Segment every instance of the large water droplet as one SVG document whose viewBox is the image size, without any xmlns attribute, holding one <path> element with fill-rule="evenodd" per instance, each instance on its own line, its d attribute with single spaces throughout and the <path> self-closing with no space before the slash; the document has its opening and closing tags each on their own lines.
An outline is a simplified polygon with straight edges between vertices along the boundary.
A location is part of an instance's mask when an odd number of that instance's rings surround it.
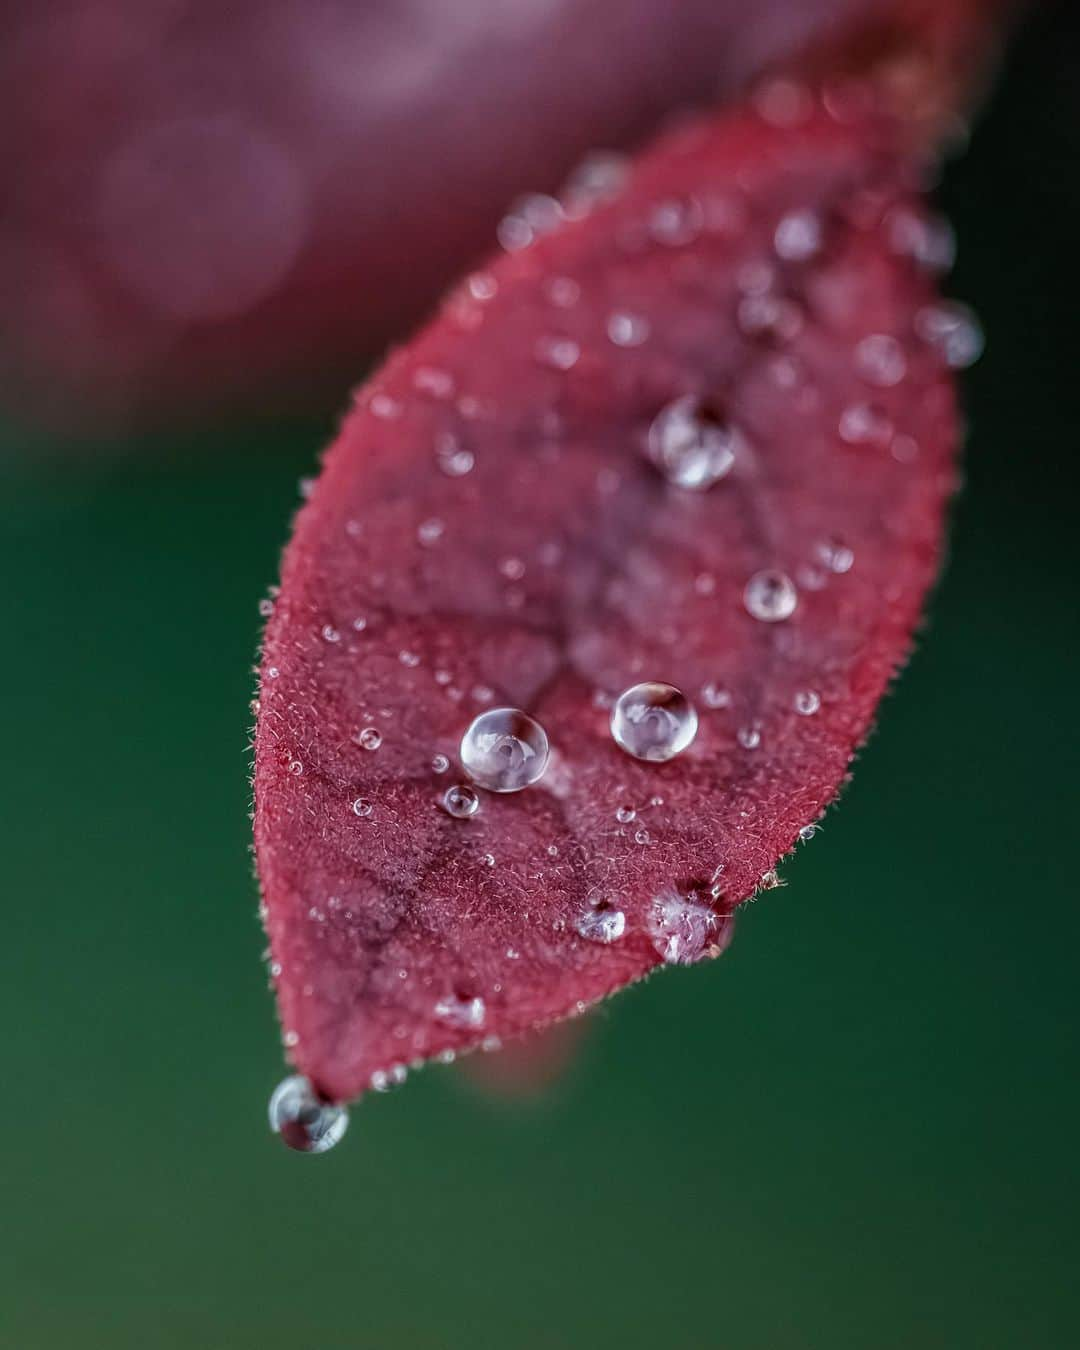
<svg viewBox="0 0 1080 1350">
<path fill-rule="evenodd" d="M 794 612 L 798 603 L 798 591 L 786 573 L 772 568 L 755 573 L 747 583 L 744 592 L 744 603 L 748 612 L 753 618 L 765 622 L 778 622 L 788 619 Z"/>
<path fill-rule="evenodd" d="M 742 435 L 694 396 L 687 396 L 675 400 L 662 409 L 650 426 L 647 441 L 648 456 L 669 482 L 686 489 L 702 491 L 709 488 L 729 473 L 743 444 Z"/>
<path fill-rule="evenodd" d="M 505 793 L 520 791 L 539 780 L 547 767 L 549 752 L 548 738 L 540 724 L 521 710 L 512 708 L 495 708 L 481 714 L 472 721 L 461 742 L 460 759 L 471 780 L 489 791 Z"/>
<path fill-rule="evenodd" d="M 446 789 L 440 800 L 441 807 L 450 816 L 457 819 L 467 819 L 476 814 L 479 809 L 480 803 L 477 793 L 467 785 L 455 785 Z"/>
<path fill-rule="evenodd" d="M 610 724 L 613 738 L 624 751 L 637 759 L 659 762 L 667 761 L 686 750 L 693 741 L 698 729 L 698 717 L 695 708 L 681 691 L 668 683 L 644 682 L 629 688 L 619 695 L 611 711 Z"/>
<path fill-rule="evenodd" d="M 318 1153 L 326 1152 L 339 1142 L 348 1127 L 348 1112 L 346 1107 L 322 1102 L 315 1093 L 309 1081 L 300 1074 L 287 1077 L 277 1086 L 270 1099 L 268 1113 L 270 1127 L 291 1148 L 301 1152 Z"/>
</svg>

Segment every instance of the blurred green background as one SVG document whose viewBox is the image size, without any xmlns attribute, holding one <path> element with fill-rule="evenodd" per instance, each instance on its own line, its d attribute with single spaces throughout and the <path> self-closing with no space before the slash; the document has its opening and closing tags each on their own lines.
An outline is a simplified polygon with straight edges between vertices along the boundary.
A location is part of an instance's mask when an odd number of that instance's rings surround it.
<svg viewBox="0 0 1080 1350">
<path fill-rule="evenodd" d="M 432 1350 L 579 1347 L 760 1350 L 1063 1347 L 1078 1344 L 1079 919 L 1070 869 L 1077 801 L 1077 288 L 1068 280 L 1080 234 L 1080 106 L 1058 28 L 1037 25 L 1013 50 L 997 95 L 940 192 L 962 242 L 952 289 L 977 303 L 989 334 L 987 356 L 968 378 L 969 482 L 957 508 L 951 561 L 920 648 L 827 829 L 782 870 L 790 885 L 744 912 L 734 947 L 718 966 L 665 976 L 616 1000 L 597 1019 L 577 1067 L 542 1101 L 512 1106 L 485 1098 L 453 1068 L 428 1069 L 399 1094 L 362 1103 L 343 1146 L 324 1159 L 290 1155 L 265 1130 L 265 1098 L 284 1070 L 263 968 L 248 845 L 246 736 L 260 596 L 273 576 L 300 475 L 309 473 L 331 423 L 190 432 L 109 455 L 30 456 L 28 436 L 9 430 L 0 467 L 4 930 L 0 959 L 7 1106 L 0 1114 L 0 1344 L 22 1350 L 58 1347 Z"/>
</svg>

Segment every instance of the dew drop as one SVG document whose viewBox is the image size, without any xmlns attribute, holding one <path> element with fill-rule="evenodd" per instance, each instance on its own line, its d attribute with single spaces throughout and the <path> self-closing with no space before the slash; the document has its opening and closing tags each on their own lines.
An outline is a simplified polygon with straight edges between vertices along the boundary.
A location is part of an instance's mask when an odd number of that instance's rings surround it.
<svg viewBox="0 0 1080 1350">
<path fill-rule="evenodd" d="M 461 447 L 456 437 L 448 432 L 440 435 L 436 443 L 435 454 L 437 466 L 446 476 L 454 478 L 466 476 L 474 468 L 475 460 L 473 453 Z"/>
<path fill-rule="evenodd" d="M 447 788 L 440 800 L 441 807 L 447 814 L 456 819 L 467 819 L 473 816 L 478 812 L 480 805 L 478 794 L 472 788 L 467 785 L 458 784 Z"/>
<path fill-rule="evenodd" d="M 538 361 L 542 364 L 558 371 L 567 372 L 575 366 L 581 355 L 580 347 L 574 340 L 567 338 L 554 338 L 548 337 L 539 339 L 536 345 L 535 352 Z"/>
<path fill-rule="evenodd" d="M 559 308 L 568 309 L 572 308 L 578 303 L 581 293 L 581 285 L 572 278 L 559 276 L 549 279 L 545 284 L 544 288 L 546 296 L 551 303 Z"/>
<path fill-rule="evenodd" d="M 357 817 L 365 818 L 372 816 L 373 808 L 371 802 L 365 798 L 359 797 L 352 802 L 352 810 Z"/>
<path fill-rule="evenodd" d="M 736 738 L 742 749 L 753 750 L 759 747 L 761 742 L 761 731 L 756 725 L 749 725 L 739 728 L 736 734 Z"/>
<path fill-rule="evenodd" d="M 639 347 L 646 342 L 652 330 L 647 320 L 640 316 L 624 312 L 615 312 L 609 318 L 607 324 L 607 334 L 611 342 L 617 346 L 627 348 Z"/>
<path fill-rule="evenodd" d="M 621 749 L 635 758 L 648 761 L 664 762 L 685 751 L 693 741 L 698 729 L 698 716 L 692 704 L 681 691 L 667 683 L 645 682 L 630 687 L 618 696 L 611 711 L 610 724 L 612 736 Z"/>
<path fill-rule="evenodd" d="M 373 1091 L 380 1093 L 386 1093 L 400 1086 L 406 1081 L 408 1072 L 404 1064 L 396 1064 L 385 1070 L 375 1070 L 370 1077 L 370 1086 Z"/>
<path fill-rule="evenodd" d="M 799 833 L 799 837 L 801 841 L 806 842 L 812 839 L 816 834 L 818 828 L 816 824 L 811 823 L 800 828 Z"/>
<path fill-rule="evenodd" d="M 743 438 L 736 428 L 725 423 L 695 397 L 687 396 L 675 400 L 662 409 L 650 426 L 647 439 L 648 457 L 670 483 L 682 488 L 700 491 L 707 489 L 730 473 L 743 444 Z"/>
<path fill-rule="evenodd" d="M 744 604 L 747 611 L 753 618 L 763 622 L 779 622 L 790 618 L 798 605 L 798 591 L 786 573 L 775 569 L 767 569 L 754 574 L 747 583 L 744 592 Z"/>
<path fill-rule="evenodd" d="M 461 762 L 472 781 L 487 790 L 504 793 L 520 791 L 538 781 L 543 774 L 548 762 L 549 748 L 547 735 L 538 722 L 519 709 L 505 707 L 488 710 L 475 718 L 463 736 L 460 748 Z"/>
<path fill-rule="evenodd" d="M 819 251 L 822 241 L 822 227 L 820 217 L 810 209 L 795 210 L 783 217 L 777 225 L 774 236 L 774 244 L 777 255 L 785 261 L 800 262 L 811 258 Z"/>
<path fill-rule="evenodd" d="M 958 303 L 944 303 L 940 305 L 924 307 L 915 316 L 915 328 L 919 336 L 936 350 L 951 369 L 962 369 L 969 367 L 979 359 L 984 347 L 984 336 L 975 315 L 968 307 Z"/>
<path fill-rule="evenodd" d="M 420 663 L 420 656 L 416 653 L 409 650 L 401 650 L 398 654 L 398 658 L 401 665 L 411 669 L 417 667 Z"/>
<path fill-rule="evenodd" d="M 382 743 L 382 736 L 377 728 L 369 726 L 361 730 L 354 738 L 358 745 L 368 751 L 378 750 Z"/>
<path fill-rule="evenodd" d="M 296 1151 L 312 1153 L 323 1153 L 335 1146 L 345 1134 L 348 1124 L 348 1110 L 343 1106 L 322 1102 L 317 1096 L 308 1080 L 300 1075 L 292 1075 L 284 1079 L 275 1089 L 269 1101 L 268 1116 L 271 1130 L 280 1136 L 285 1144 Z"/>
<path fill-rule="evenodd" d="M 627 824 L 632 822 L 636 817 L 636 812 L 633 808 L 626 806 L 620 806 L 615 813 L 616 820 L 622 824 Z"/>
<path fill-rule="evenodd" d="M 267 598 L 262 598 L 258 604 L 258 612 L 263 617 L 269 617 L 273 614 L 274 608 L 274 603 L 273 599 Z"/>
<path fill-rule="evenodd" d="M 839 420 L 838 428 L 841 439 L 850 445 L 861 445 L 888 446 L 893 434 L 893 425 L 887 413 L 875 404 L 860 402 L 844 409 Z"/>
<path fill-rule="evenodd" d="M 832 572 L 836 574 L 843 574 L 849 571 L 854 564 L 855 558 L 853 550 L 840 539 L 834 536 L 823 540 L 817 545 L 816 551 L 819 561 Z"/>
<path fill-rule="evenodd" d="M 376 393 L 370 399 L 368 407 L 372 415 L 381 420 L 394 420 L 400 417 L 403 411 L 401 403 L 384 393 Z"/>
<path fill-rule="evenodd" d="M 476 1029 L 484 1025 L 486 1014 L 486 1007 L 483 999 L 479 997 L 464 997 L 455 995 L 439 1000 L 434 1007 L 434 1015 L 440 1020 L 448 1025 L 462 1029 Z"/>
<path fill-rule="evenodd" d="M 708 682 L 702 687 L 700 696 L 705 706 L 714 710 L 730 707 L 731 697 L 729 691 L 714 682 Z"/>
<path fill-rule="evenodd" d="M 445 526 L 443 520 L 436 518 L 430 518 L 420 524 L 417 531 L 418 542 L 424 547 L 432 547 L 438 543 L 445 531 Z"/>
<path fill-rule="evenodd" d="M 340 641 L 340 632 L 334 627 L 328 624 L 323 627 L 321 631 L 322 638 L 329 643 L 336 643 Z"/>
<path fill-rule="evenodd" d="M 625 914 L 620 910 L 603 909 L 587 911 L 577 922 L 577 932 L 583 939 L 603 945 L 609 945 L 617 941 L 624 935 L 626 927 Z"/>
<path fill-rule="evenodd" d="M 670 888 L 654 898 L 648 918 L 648 927 L 653 946 L 666 964 L 690 964 L 700 959 L 714 942 L 718 928 L 718 919 L 712 910 L 691 895 L 684 896 Z"/>
<path fill-rule="evenodd" d="M 855 350 L 855 364 L 858 374 L 869 383 L 881 387 L 894 387 L 902 381 L 907 371 L 907 361 L 900 343 L 888 334 L 873 334 L 861 340 Z"/>
<path fill-rule="evenodd" d="M 793 701 L 793 707 L 796 713 L 802 716 L 812 716 L 820 710 L 821 704 L 821 697 L 815 690 L 807 689 L 798 691 L 795 695 Z"/>
<path fill-rule="evenodd" d="M 446 772 L 450 764 L 449 758 L 443 754 L 436 754 L 432 759 L 431 764 L 431 768 L 434 773 L 439 774 Z"/>
</svg>

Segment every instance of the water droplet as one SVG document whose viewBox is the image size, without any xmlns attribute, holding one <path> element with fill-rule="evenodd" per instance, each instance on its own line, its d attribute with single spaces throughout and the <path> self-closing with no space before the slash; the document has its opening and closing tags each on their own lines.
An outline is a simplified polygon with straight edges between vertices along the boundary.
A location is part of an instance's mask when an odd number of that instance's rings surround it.
<svg viewBox="0 0 1080 1350">
<path fill-rule="evenodd" d="M 620 806 L 615 813 L 616 820 L 622 824 L 627 824 L 632 822 L 636 817 L 636 810 L 627 806 Z"/>
<path fill-rule="evenodd" d="M 850 570 L 854 563 L 855 557 L 853 550 L 837 537 L 833 536 L 822 541 L 817 545 L 816 552 L 819 561 L 832 572 L 836 574 L 843 574 Z"/>
<path fill-rule="evenodd" d="M 759 747 L 761 742 L 761 731 L 755 724 L 738 728 L 736 735 L 737 742 L 746 750 L 753 750 Z"/>
<path fill-rule="evenodd" d="M 308 1080 L 300 1075 L 293 1075 L 284 1079 L 275 1089 L 270 1099 L 268 1113 L 270 1127 L 292 1149 L 303 1152 L 320 1153 L 326 1152 L 339 1142 L 345 1133 L 348 1125 L 348 1111 L 344 1106 L 325 1103 L 318 1098 Z"/>
<path fill-rule="evenodd" d="M 794 695 L 793 704 L 795 712 L 802 716 L 812 716 L 820 710 L 821 704 L 821 697 L 815 690 L 808 689 L 799 691 Z"/>
<path fill-rule="evenodd" d="M 473 720 L 462 739 L 459 758 L 471 779 L 481 787 L 496 792 L 517 792 L 540 780 L 548 763 L 549 749 L 547 736 L 540 724 L 521 710 L 512 708 L 495 708 L 481 714 Z"/>
<path fill-rule="evenodd" d="M 578 921 L 577 931 L 582 938 L 599 944 L 608 945 L 618 940 L 624 935 L 626 927 L 626 916 L 621 910 L 599 909 L 586 912 Z"/>
<path fill-rule="evenodd" d="M 447 788 L 440 800 L 440 804 L 445 812 L 452 817 L 458 819 L 466 819 L 475 815 L 480 808 L 480 801 L 477 793 L 470 786 L 458 784 Z"/>
<path fill-rule="evenodd" d="M 375 1070 L 370 1077 L 370 1086 L 373 1091 L 381 1093 L 386 1093 L 400 1086 L 406 1081 L 408 1072 L 404 1064 L 396 1064 L 385 1070 Z"/>
<path fill-rule="evenodd" d="M 587 154 L 570 175 L 562 190 L 566 214 L 573 218 L 579 218 L 586 214 L 596 205 L 617 195 L 625 182 L 628 172 L 628 161 L 626 156 L 616 152 L 597 151 Z"/>
<path fill-rule="evenodd" d="M 844 409 L 839 420 L 838 428 L 841 439 L 851 445 L 871 445 L 884 447 L 889 444 L 893 434 L 893 424 L 887 413 L 875 404 L 860 402 Z"/>
<path fill-rule="evenodd" d="M 271 666 L 267 668 L 266 674 L 268 679 L 277 679 L 280 675 L 280 670 L 275 666 Z"/>
<path fill-rule="evenodd" d="M 303 774 L 303 763 L 298 759 L 292 759 L 288 765 L 288 772 L 294 776 L 299 776 Z"/>
<path fill-rule="evenodd" d="M 373 810 L 371 802 L 365 798 L 359 797 L 352 802 L 352 809 L 355 815 L 362 818 L 371 817 Z"/>
<path fill-rule="evenodd" d="M 274 608 L 274 601 L 269 598 L 264 598 L 259 601 L 258 608 L 259 614 L 263 617 L 269 617 L 273 614 Z"/>
<path fill-rule="evenodd" d="M 382 736 L 377 728 L 370 726 L 361 730 L 354 738 L 357 744 L 366 750 L 373 751 L 378 750 L 382 743 Z"/>
<path fill-rule="evenodd" d="M 322 638 L 329 643 L 336 643 L 340 641 L 340 632 L 330 624 L 323 626 L 321 632 Z"/>
<path fill-rule="evenodd" d="M 438 1019 L 451 1026 L 462 1029 L 476 1029 L 484 1025 L 486 1014 L 485 1001 L 479 997 L 466 997 L 455 995 L 439 1000 L 434 1007 L 434 1014 Z"/>
<path fill-rule="evenodd" d="M 736 316 L 739 327 L 749 337 L 771 337 L 783 342 L 790 341 L 799 333 L 803 325 L 803 313 L 798 304 L 790 299 L 769 294 L 746 295 L 740 302 Z"/>
<path fill-rule="evenodd" d="M 652 843 L 652 837 L 650 833 L 647 829 L 642 828 L 637 831 L 634 837 L 635 843 L 642 846 L 646 846 Z"/>
<path fill-rule="evenodd" d="M 976 363 L 984 348 L 984 337 L 976 316 L 968 307 L 958 303 L 945 303 L 920 309 L 915 318 L 915 330 L 923 340 L 936 349 L 949 367 L 955 369 L 964 369 Z"/>
<path fill-rule="evenodd" d="M 547 281 L 544 287 L 545 293 L 550 302 L 560 308 L 569 309 L 574 307 L 580 299 L 581 287 L 577 281 L 568 277 L 554 277 Z"/>
<path fill-rule="evenodd" d="M 801 841 L 806 842 L 813 838 L 816 834 L 818 828 L 816 824 L 811 823 L 803 826 L 799 831 L 799 837 Z"/>
<path fill-rule="evenodd" d="M 695 708 L 681 691 L 667 683 L 645 682 L 632 686 L 619 695 L 611 711 L 610 726 L 613 738 L 625 752 L 638 759 L 657 762 L 664 762 L 685 751 L 693 741 L 698 729 L 698 718 Z"/>
<path fill-rule="evenodd" d="M 896 207 L 888 213 L 885 223 L 889 246 L 895 254 L 910 257 L 929 271 L 946 272 L 952 268 L 956 255 L 956 241 L 951 226 L 942 218 L 927 218 L 905 207 Z"/>
<path fill-rule="evenodd" d="M 747 583 L 744 592 L 744 604 L 747 611 L 753 618 L 765 622 L 778 622 L 790 618 L 798 605 L 798 591 L 789 576 L 784 572 L 774 569 L 768 569 L 755 573 Z"/>
<path fill-rule="evenodd" d="M 438 543 L 445 531 L 445 526 L 443 520 L 436 518 L 431 518 L 422 522 L 417 529 L 418 542 L 424 547 L 432 547 Z"/>
<path fill-rule="evenodd" d="M 461 447 L 457 439 L 451 432 L 441 433 L 436 443 L 435 455 L 438 468 L 448 477 L 463 477 L 472 471 L 475 461 L 473 453 Z"/>
<path fill-rule="evenodd" d="M 436 754 L 432 759 L 431 764 L 431 768 L 434 773 L 439 774 L 446 772 L 450 765 L 450 760 L 445 754 Z"/>
<path fill-rule="evenodd" d="M 807 88 L 795 81 L 785 78 L 773 78 L 759 85 L 753 95 L 753 101 L 759 115 L 766 122 L 781 129 L 795 126 L 807 120 L 813 109 L 813 97 Z"/>
<path fill-rule="evenodd" d="M 508 557 L 501 560 L 498 564 L 498 572 L 509 581 L 519 581 L 524 577 L 526 569 L 525 564 L 520 558 Z"/>
<path fill-rule="evenodd" d="M 498 286 L 496 278 L 489 273 L 483 272 L 478 272 L 470 275 L 466 281 L 466 286 L 473 299 L 483 302 L 492 299 L 497 294 Z"/>
<path fill-rule="evenodd" d="M 861 340 L 855 350 L 855 367 L 860 376 L 868 382 L 880 387 L 894 387 L 902 381 L 907 371 L 907 361 L 900 343 L 892 336 L 884 334 L 873 334 Z"/>
<path fill-rule="evenodd" d="M 409 650 L 401 650 L 398 654 L 399 663 L 408 668 L 416 668 L 420 663 L 420 656 L 416 653 Z"/>
<path fill-rule="evenodd" d="M 654 898 L 648 918 L 648 927 L 654 948 L 666 964 L 690 964 L 700 959 L 713 943 L 718 931 L 718 919 L 711 909 L 691 895 L 683 896 L 671 888 Z"/>
<path fill-rule="evenodd" d="M 358 616 L 352 620 L 352 628 L 357 632 L 363 632 L 367 627 L 367 619 L 363 616 Z"/>
<path fill-rule="evenodd" d="M 809 260 L 819 251 L 822 241 L 822 226 L 820 218 L 813 210 L 801 209 L 785 215 L 777 225 L 774 236 L 774 244 L 777 255 L 785 261 L 797 262 Z"/>
<path fill-rule="evenodd" d="M 648 456 L 669 482 L 690 490 L 706 490 L 730 472 L 743 445 L 741 434 L 695 397 L 688 396 L 677 399 L 662 409 L 650 426 L 647 441 Z"/>
<path fill-rule="evenodd" d="M 706 707 L 714 710 L 728 707 L 731 703 L 731 696 L 729 691 L 714 682 L 708 682 L 701 688 L 701 698 Z"/>
<path fill-rule="evenodd" d="M 695 200 L 687 201 L 669 200 L 660 203 L 653 208 L 649 218 L 649 229 L 653 238 L 662 245 L 669 247 L 681 247 L 693 242 L 702 230 L 703 216 L 701 205 Z"/>
<path fill-rule="evenodd" d="M 400 417 L 403 411 L 401 403 L 384 393 L 375 393 L 370 399 L 368 407 L 372 415 L 381 420 L 394 420 Z"/>
<path fill-rule="evenodd" d="M 631 348 L 640 346 L 646 342 L 650 334 L 651 326 L 646 318 L 625 312 L 615 312 L 609 318 L 607 324 L 607 334 L 612 343 L 620 347 Z"/>
<path fill-rule="evenodd" d="M 580 346 L 573 339 L 548 337 L 539 339 L 535 348 L 536 357 L 542 364 L 554 369 L 565 372 L 573 368 L 581 356 Z"/>
</svg>

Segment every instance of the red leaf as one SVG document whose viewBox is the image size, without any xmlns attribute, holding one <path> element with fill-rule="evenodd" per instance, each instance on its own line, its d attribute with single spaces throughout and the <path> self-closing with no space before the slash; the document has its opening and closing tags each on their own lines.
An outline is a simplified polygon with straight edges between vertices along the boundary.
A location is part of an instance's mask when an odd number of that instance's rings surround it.
<svg viewBox="0 0 1080 1350">
<path fill-rule="evenodd" d="M 292 1059 L 328 1099 L 353 1097 L 390 1066 L 515 1035 L 575 1013 L 663 963 L 716 955 L 728 942 L 734 907 L 776 878 L 771 870 L 831 801 L 907 646 L 937 564 L 957 429 L 946 353 L 957 360 L 972 332 L 938 309 L 923 265 L 937 239 L 912 190 L 913 170 L 850 88 L 824 105 L 800 86 L 779 82 L 761 91 L 754 108 L 687 127 L 647 153 L 617 197 L 468 280 L 427 329 L 364 388 L 297 523 L 265 642 L 256 759 L 256 839 L 280 1008 Z M 525 708 L 547 729 L 553 760 L 539 784 L 511 796 L 484 792 L 475 817 L 452 819 L 439 800 L 462 776 L 457 749 L 472 716 L 496 704 Z M 627 686 L 650 678 L 680 686 L 697 704 L 701 728 L 687 752 L 665 764 L 632 759 L 612 741 L 607 703 Z M 707 492 L 672 487 L 645 455 L 652 421 L 676 399 L 688 399 L 735 447 L 735 467 Z M 746 586 L 761 571 L 781 572 L 796 587 L 794 613 L 769 623 L 748 613 Z M 595 908 L 624 916 L 616 940 L 596 941 Z"/>
</svg>

